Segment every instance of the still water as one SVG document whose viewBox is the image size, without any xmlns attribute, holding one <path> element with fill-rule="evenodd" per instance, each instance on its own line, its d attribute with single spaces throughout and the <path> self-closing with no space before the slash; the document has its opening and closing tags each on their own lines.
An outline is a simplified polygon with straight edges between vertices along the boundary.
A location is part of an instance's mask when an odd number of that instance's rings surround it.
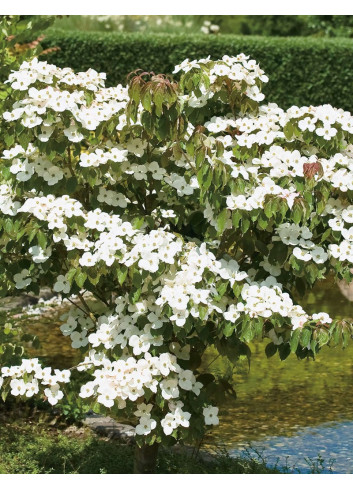
<svg viewBox="0 0 353 489">
<path fill-rule="evenodd" d="M 353 343 L 345 350 L 338 348 L 324 348 L 314 360 L 297 360 L 293 354 L 282 363 L 277 356 L 267 359 L 264 353 L 265 341 L 251 345 L 252 355 L 250 371 L 247 362 L 241 362 L 235 367 L 223 359 L 216 359 L 216 353 L 210 349 L 204 361 L 206 365 L 213 360 L 212 371 L 217 374 L 230 374 L 238 399 L 229 399 L 220 408 L 220 424 L 204 441 L 205 447 L 227 449 L 233 456 L 242 453 L 245 447 L 252 455 L 260 452 L 269 465 L 295 467 L 302 472 L 309 472 L 312 465 L 318 464 L 318 457 L 323 457 L 324 472 L 353 473 Z M 78 359 L 76 351 L 71 349 L 70 340 L 62 335 L 53 316 L 42 318 L 40 324 L 34 324 L 33 329 L 40 337 L 43 345 L 40 354 L 50 360 L 51 364 L 62 368 L 72 366 Z M 353 303 L 347 300 L 333 283 L 325 282 L 299 302 L 310 313 L 322 311 L 327 312 L 334 318 L 353 317 Z"/>
<path fill-rule="evenodd" d="M 293 467 L 294 465 L 302 472 L 309 472 L 312 465 L 321 456 L 324 460 L 324 472 L 331 471 L 341 473 L 353 473 L 353 343 L 346 349 L 325 347 L 314 360 L 298 360 L 293 354 L 283 362 L 276 356 L 267 359 L 264 351 L 265 343 L 251 344 L 252 355 L 250 372 L 245 361 L 236 368 L 232 377 L 237 396 L 237 400 L 229 401 L 222 407 L 219 426 L 205 441 L 211 447 L 215 445 L 226 449 L 233 455 L 238 455 L 246 449 L 255 457 L 257 451 L 266 459 L 268 464 Z M 328 313 L 334 318 L 353 317 L 353 303 L 347 300 L 334 284 L 327 282 L 318 287 L 300 302 L 309 313 L 323 311 Z M 223 360 L 216 360 L 213 365 L 214 371 L 220 374 L 225 373 L 232 367 Z M 330 459 L 336 460 L 332 465 Z"/>
</svg>

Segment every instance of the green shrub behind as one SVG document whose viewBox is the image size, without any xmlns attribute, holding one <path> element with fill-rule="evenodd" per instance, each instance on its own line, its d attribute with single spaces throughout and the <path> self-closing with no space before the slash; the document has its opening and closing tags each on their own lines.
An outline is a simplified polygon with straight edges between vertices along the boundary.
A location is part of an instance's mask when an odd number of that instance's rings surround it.
<svg viewBox="0 0 353 489">
<path fill-rule="evenodd" d="M 76 71 L 84 71 L 91 67 L 98 71 L 107 73 L 107 85 L 124 84 L 129 73 L 139 68 L 144 69 L 152 67 L 157 73 L 171 73 L 174 66 L 186 58 L 195 59 L 210 56 L 214 59 L 220 58 L 225 54 L 233 55 L 243 52 L 257 60 L 270 77 L 270 81 L 264 89 L 268 101 L 275 102 L 284 108 L 294 105 L 318 105 L 326 103 L 353 111 L 352 81 L 353 67 L 353 39 L 280 38 L 224 35 L 214 36 L 196 35 L 179 35 L 135 33 L 108 33 L 55 31 L 51 30 L 42 44 L 44 48 L 58 46 L 62 49 L 48 56 L 49 61 L 61 67 L 70 66 Z"/>
</svg>

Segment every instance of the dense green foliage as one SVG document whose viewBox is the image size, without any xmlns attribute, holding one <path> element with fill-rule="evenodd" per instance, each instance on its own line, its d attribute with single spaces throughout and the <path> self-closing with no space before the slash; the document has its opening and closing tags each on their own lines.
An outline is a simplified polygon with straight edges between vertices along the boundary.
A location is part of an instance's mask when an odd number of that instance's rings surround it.
<svg viewBox="0 0 353 489">
<path fill-rule="evenodd" d="M 346 39 L 280 38 L 221 35 L 217 36 L 193 35 L 178 35 L 135 33 L 105 33 L 50 31 L 43 43 L 44 47 L 60 46 L 61 50 L 51 54 L 48 60 L 60 67 L 70 66 L 76 71 L 85 71 L 91 67 L 99 71 L 107 73 L 107 85 L 113 86 L 118 83 L 125 83 L 127 74 L 137 69 L 152 69 L 157 73 L 171 73 L 175 65 L 185 58 L 196 59 L 210 55 L 212 59 L 221 58 L 224 53 L 236 54 L 240 52 L 244 52 L 260 62 L 261 68 L 272 75 L 270 81 L 264 89 L 265 94 L 271 94 L 268 101 L 275 102 L 284 108 L 294 105 L 318 105 L 327 103 L 353 112 L 353 98 L 351 94 L 351 74 L 353 70 L 353 41 Z"/>
<path fill-rule="evenodd" d="M 306 36 L 329 37 L 353 37 L 353 16 L 349 15 L 248 15 L 244 16 L 224 15 L 222 16 L 212 16 L 210 20 L 219 25 L 222 33 L 269 36 Z"/>
<path fill-rule="evenodd" d="M 226 34 L 226 33 L 250 35 L 273 36 L 303 36 L 312 34 L 314 32 L 310 29 L 311 19 L 312 16 L 288 15 L 254 15 L 238 16 L 231 15 L 227 16 L 212 16 L 211 20 L 220 26 L 221 33 Z M 237 30 L 234 30 L 233 26 L 237 26 Z"/>
<path fill-rule="evenodd" d="M 353 38 L 353 16 L 349 15 L 317 15 L 315 16 L 309 16 L 307 23 L 307 27 L 309 31 L 313 34 L 318 36 L 333 37 L 346 37 Z"/>
<path fill-rule="evenodd" d="M 332 37 L 353 37 L 353 16 L 349 15 L 112 15 L 108 16 L 98 15 L 72 15 L 70 16 L 60 16 L 55 23 L 55 28 L 76 31 L 87 31 L 114 32 L 118 31 L 131 32 L 142 32 L 189 33 L 202 32 L 201 27 L 207 23 L 217 25 L 219 29 L 209 31 L 209 33 L 217 33 L 239 35 L 284 36 L 309 36 Z"/>
<path fill-rule="evenodd" d="M 310 36 L 333 37 L 353 37 L 353 16 L 349 15 L 245 15 L 241 16 L 237 15 L 211 15 L 207 16 L 192 16 L 196 21 L 200 18 L 206 19 L 219 26 L 221 34 L 235 34 L 250 35 L 273 36 Z"/>
</svg>

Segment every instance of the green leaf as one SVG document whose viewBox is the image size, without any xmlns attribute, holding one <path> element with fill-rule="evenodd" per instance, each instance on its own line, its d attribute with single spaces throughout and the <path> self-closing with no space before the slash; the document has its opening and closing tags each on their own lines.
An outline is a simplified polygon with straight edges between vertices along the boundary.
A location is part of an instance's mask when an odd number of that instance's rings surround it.
<svg viewBox="0 0 353 489">
<path fill-rule="evenodd" d="M 139 104 L 140 100 L 141 87 L 140 84 L 139 80 L 137 77 L 133 79 L 129 88 L 129 96 L 137 103 L 135 104 Z"/>
<path fill-rule="evenodd" d="M 196 160 L 195 158 L 196 167 L 199 168 L 202 163 L 204 163 L 206 152 L 206 148 L 202 146 L 196 150 Z"/>
<path fill-rule="evenodd" d="M 270 263 L 273 265 L 283 265 L 287 258 L 288 252 L 288 246 L 281 242 L 276 242 L 273 246 L 273 247 L 270 251 L 268 258 Z"/>
<path fill-rule="evenodd" d="M 228 321 L 225 325 L 225 327 L 223 329 L 223 333 L 225 337 L 230 337 L 233 333 L 235 329 L 235 325 L 233 323 L 229 322 Z"/>
<path fill-rule="evenodd" d="M 298 347 L 301 333 L 301 328 L 296 328 L 292 333 L 290 340 L 290 348 L 292 353 L 295 353 Z"/>
<path fill-rule="evenodd" d="M 79 269 L 75 275 L 75 281 L 80 288 L 82 288 L 87 278 L 87 274 Z"/>
<path fill-rule="evenodd" d="M 28 145 L 31 139 L 31 135 L 30 132 L 24 131 L 18 137 L 19 144 L 25 149 L 29 148 L 28 147 Z"/>
<path fill-rule="evenodd" d="M 351 334 L 346 327 L 343 327 L 342 330 L 342 344 L 343 348 L 346 348 L 348 345 L 349 341 L 351 338 Z"/>
<path fill-rule="evenodd" d="M 169 130 L 169 122 L 166 118 L 162 117 L 158 120 L 157 135 L 161 141 L 165 140 L 167 137 Z"/>
<path fill-rule="evenodd" d="M 226 224 L 228 216 L 228 212 L 227 208 L 224 208 L 217 218 L 217 228 L 219 233 L 221 233 L 224 231 Z"/>
<path fill-rule="evenodd" d="M 323 329 L 320 329 L 317 334 L 317 338 L 319 346 L 321 347 L 329 342 L 329 335 L 327 331 Z"/>
<path fill-rule="evenodd" d="M 248 343 L 252 341 L 255 335 L 255 331 L 252 322 L 249 318 L 244 318 L 242 326 L 241 339 Z"/>
<path fill-rule="evenodd" d="M 42 231 L 38 231 L 36 236 L 37 238 L 38 245 L 43 249 L 45 250 L 47 246 L 47 240 L 46 236 Z"/>
<path fill-rule="evenodd" d="M 135 270 L 133 272 L 132 281 L 133 285 L 137 288 L 139 288 L 141 286 L 142 282 L 142 274 Z"/>
<path fill-rule="evenodd" d="M 156 113 L 157 117 L 161 116 L 162 112 L 162 107 L 164 102 L 166 102 L 165 97 L 164 91 L 162 87 L 161 88 L 157 88 L 153 93 L 153 101 L 155 105 Z"/>
<path fill-rule="evenodd" d="M 277 347 L 274 343 L 271 342 L 266 345 L 265 352 L 267 358 L 269 358 L 276 354 L 278 348 Z"/>
<path fill-rule="evenodd" d="M 78 181 L 76 177 L 72 177 L 68 179 L 66 185 L 66 190 L 69 195 L 73 194 L 75 191 L 77 187 L 78 183 Z"/>
<path fill-rule="evenodd" d="M 2 389 L 1 393 L 1 397 L 3 401 L 4 402 L 5 402 L 7 397 L 9 393 L 9 389 Z"/>
<path fill-rule="evenodd" d="M 266 217 L 264 212 L 261 212 L 257 221 L 257 224 L 260 229 L 265 230 L 267 227 L 269 223 L 269 221 Z"/>
<path fill-rule="evenodd" d="M 11 235 L 13 228 L 13 221 L 12 223 L 11 219 L 7 219 L 4 226 L 4 230 L 5 230 L 7 234 Z"/>
<path fill-rule="evenodd" d="M 247 217 L 243 217 L 241 221 L 241 229 L 243 234 L 245 234 L 248 230 L 250 226 L 251 222 Z"/>
<path fill-rule="evenodd" d="M 201 321 L 203 321 L 207 315 L 209 309 L 207 305 L 199 304 L 198 309 Z"/>
<path fill-rule="evenodd" d="M 203 164 L 197 173 L 197 177 L 200 188 L 204 191 L 208 190 L 212 182 L 213 174 L 212 168 L 207 164 Z"/>
<path fill-rule="evenodd" d="M 324 242 L 331 236 L 332 232 L 331 228 L 328 228 L 323 234 L 321 238 L 320 243 L 323 243 Z"/>
<path fill-rule="evenodd" d="M 272 207 L 272 200 L 268 200 L 264 205 L 264 212 L 266 216 L 266 217 L 271 218 L 273 214 Z"/>
<path fill-rule="evenodd" d="M 226 282 L 222 282 L 221 284 L 217 286 L 217 290 L 218 294 L 222 297 L 226 292 L 228 287 L 228 283 Z"/>
<path fill-rule="evenodd" d="M 185 143 L 186 150 L 189 156 L 193 157 L 195 153 L 195 149 L 194 144 L 192 139 L 190 139 Z"/>
<path fill-rule="evenodd" d="M 290 345 L 287 343 L 283 343 L 285 344 L 281 344 L 278 349 L 280 358 L 283 362 L 290 354 L 291 352 Z"/>
<path fill-rule="evenodd" d="M 303 327 L 302 332 L 300 339 L 300 342 L 301 346 L 306 347 L 310 345 L 311 337 L 311 330 L 307 329 L 309 328 L 304 328 Z"/>
<path fill-rule="evenodd" d="M 153 133 L 154 123 L 154 119 L 152 115 L 148 112 L 143 112 L 141 116 L 141 122 L 144 127 L 149 134 Z"/>
<path fill-rule="evenodd" d="M 4 141 L 6 145 L 8 148 L 12 146 L 14 143 L 15 139 L 13 134 L 5 133 L 4 137 Z"/>
<path fill-rule="evenodd" d="M 124 282 L 127 276 L 128 270 L 128 268 L 123 265 L 121 265 L 119 269 L 117 271 L 117 275 L 119 284 L 122 285 Z"/>
<path fill-rule="evenodd" d="M 148 89 L 142 90 L 142 91 L 141 101 L 143 108 L 149 112 L 153 111 L 152 110 L 151 106 L 152 98 L 149 87 Z"/>
<path fill-rule="evenodd" d="M 312 285 L 314 284 L 318 277 L 318 268 L 314 263 L 310 263 L 305 266 L 305 275 L 309 283 Z"/>
<path fill-rule="evenodd" d="M 71 285 L 75 275 L 76 275 L 77 271 L 77 269 L 75 268 L 73 268 L 69 270 L 66 275 L 66 278 L 70 284 Z"/>
<path fill-rule="evenodd" d="M 238 228 L 239 224 L 240 221 L 242 216 L 240 211 L 236 210 L 234 211 L 232 211 L 232 221 L 234 228 Z"/>
<path fill-rule="evenodd" d="M 291 140 L 293 138 L 294 134 L 294 128 L 292 123 L 290 122 L 289 122 L 284 126 L 283 130 L 285 137 L 289 140 Z"/>
<path fill-rule="evenodd" d="M 172 150 L 173 151 L 173 155 L 176 161 L 180 160 L 182 158 L 183 154 L 183 152 L 179 143 L 175 144 L 174 143 Z"/>
<path fill-rule="evenodd" d="M 235 282 L 232 287 L 233 292 L 235 297 L 239 297 L 241 292 L 243 288 L 243 284 L 242 284 Z"/>
<path fill-rule="evenodd" d="M 224 147 L 223 145 L 220 141 L 216 140 L 216 154 L 217 158 L 221 158 L 223 155 L 224 151 Z"/>
<path fill-rule="evenodd" d="M 138 289 L 132 292 L 130 292 L 129 297 L 129 298 L 133 305 L 134 304 L 138 301 L 140 297 L 142 292 L 142 288 L 138 288 Z"/>
</svg>

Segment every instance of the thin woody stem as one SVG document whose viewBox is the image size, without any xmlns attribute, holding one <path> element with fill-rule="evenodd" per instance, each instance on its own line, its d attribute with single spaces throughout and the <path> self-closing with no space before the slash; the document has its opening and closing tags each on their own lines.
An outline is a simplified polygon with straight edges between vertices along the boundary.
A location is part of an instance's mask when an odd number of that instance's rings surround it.
<svg viewBox="0 0 353 489">
<path fill-rule="evenodd" d="M 68 301 L 83 312 L 87 317 L 90 317 L 90 314 L 74 302 L 69 298 L 67 298 Z"/>
<path fill-rule="evenodd" d="M 83 297 L 83 295 L 79 292 L 77 295 L 79 298 L 81 302 L 88 312 L 90 314 L 92 314 L 92 312 L 90 308 L 87 303 Z"/>
<path fill-rule="evenodd" d="M 68 157 L 68 167 L 70 172 L 73 177 L 75 177 L 75 175 L 74 171 L 72 167 L 71 154 L 70 147 L 69 145 L 67 149 Z"/>
</svg>

